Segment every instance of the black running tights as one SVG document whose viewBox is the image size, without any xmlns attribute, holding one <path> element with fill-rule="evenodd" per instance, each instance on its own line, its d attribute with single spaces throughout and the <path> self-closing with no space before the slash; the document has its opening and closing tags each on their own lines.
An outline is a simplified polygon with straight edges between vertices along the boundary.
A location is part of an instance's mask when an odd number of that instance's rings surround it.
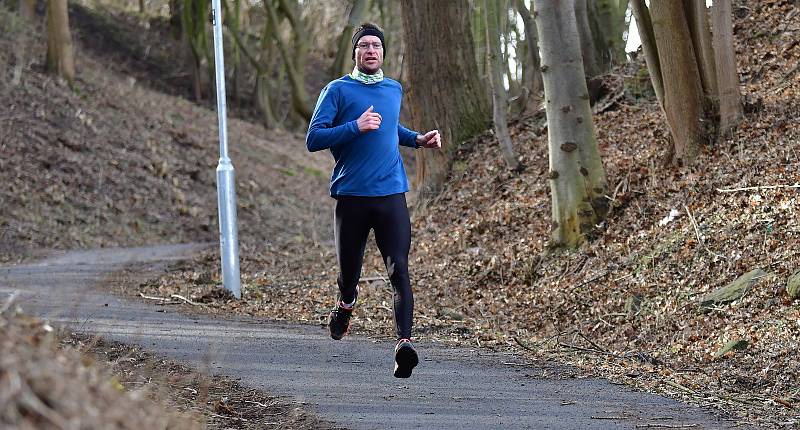
<svg viewBox="0 0 800 430">
<path fill-rule="evenodd" d="M 342 302 L 351 303 L 356 299 L 356 287 L 360 278 L 365 247 L 370 229 L 374 230 L 376 242 L 386 267 L 391 284 L 394 290 L 394 316 L 398 339 L 411 337 L 413 306 L 413 299 L 408 272 L 408 256 L 410 248 L 411 229 L 405 194 L 400 193 L 382 197 L 337 196 L 335 210 L 335 239 L 340 273 L 337 280 Z"/>
</svg>

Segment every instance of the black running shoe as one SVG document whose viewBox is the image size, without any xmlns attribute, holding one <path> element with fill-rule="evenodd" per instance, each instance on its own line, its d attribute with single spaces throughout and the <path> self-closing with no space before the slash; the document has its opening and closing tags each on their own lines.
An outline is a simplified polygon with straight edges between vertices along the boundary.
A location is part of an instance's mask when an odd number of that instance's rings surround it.
<svg viewBox="0 0 800 430">
<path fill-rule="evenodd" d="M 348 332 L 353 308 L 347 309 L 341 306 L 341 302 L 339 302 L 334 310 L 331 311 L 330 315 L 329 326 L 331 337 L 335 340 L 341 340 Z"/>
<path fill-rule="evenodd" d="M 394 377 L 399 378 L 408 378 L 411 376 L 413 368 L 417 365 L 419 361 L 417 353 L 410 340 L 408 339 L 400 339 L 397 344 L 395 350 L 395 362 Z"/>
</svg>

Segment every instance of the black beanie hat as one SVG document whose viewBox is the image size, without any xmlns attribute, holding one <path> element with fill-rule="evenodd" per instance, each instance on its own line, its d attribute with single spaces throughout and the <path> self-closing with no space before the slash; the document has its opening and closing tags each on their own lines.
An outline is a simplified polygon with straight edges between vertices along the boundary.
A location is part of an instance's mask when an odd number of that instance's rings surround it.
<svg viewBox="0 0 800 430">
<path fill-rule="evenodd" d="M 355 52 L 356 46 L 361 37 L 370 35 L 375 36 L 379 38 L 383 47 L 383 53 L 385 58 L 386 49 L 386 45 L 384 39 L 384 35 L 380 28 L 373 24 L 367 24 L 363 24 L 357 28 L 352 38 L 352 60 L 355 60 Z"/>
</svg>

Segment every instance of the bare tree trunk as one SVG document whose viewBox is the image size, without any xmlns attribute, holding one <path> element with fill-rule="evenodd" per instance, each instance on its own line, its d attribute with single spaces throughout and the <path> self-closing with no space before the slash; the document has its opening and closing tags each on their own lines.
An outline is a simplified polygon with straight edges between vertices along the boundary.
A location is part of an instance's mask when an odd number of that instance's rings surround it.
<svg viewBox="0 0 800 430">
<path fill-rule="evenodd" d="M 733 41 L 732 7 L 731 0 L 714 0 L 712 10 L 713 18 L 714 50 L 716 62 L 717 81 L 719 85 L 720 134 L 725 135 L 737 126 L 742 116 L 741 94 L 739 84 L 739 77 Z"/>
<path fill-rule="evenodd" d="M 588 0 L 574 0 L 574 4 L 577 27 L 580 42 L 580 46 L 584 67 L 584 73 L 586 77 L 594 77 L 600 75 L 600 68 L 596 54 L 597 49 L 595 43 L 589 21 L 587 5 Z"/>
<path fill-rule="evenodd" d="M 664 104 L 664 89 L 662 73 L 659 59 L 659 55 L 652 24 L 649 10 L 645 4 L 645 0 L 632 0 L 631 5 L 634 17 L 637 23 L 637 27 L 651 80 L 657 99 L 663 109 Z"/>
<path fill-rule="evenodd" d="M 597 59 L 601 72 L 605 72 L 611 69 L 615 64 L 621 64 L 626 61 L 625 52 L 625 43 L 623 36 L 626 29 L 624 25 L 625 21 L 625 10 L 622 10 L 618 0 L 590 0 L 587 4 L 589 12 L 591 33 L 594 39 L 594 45 L 597 50 Z"/>
<path fill-rule="evenodd" d="M 168 0 L 169 8 L 169 25 L 171 29 L 173 37 L 177 40 L 181 39 L 182 33 L 182 20 L 183 12 L 182 14 L 183 0 Z"/>
<path fill-rule="evenodd" d="M 530 11 L 526 6 L 524 0 L 516 0 L 516 5 L 518 12 L 522 18 L 525 36 L 525 46 L 526 59 L 523 63 L 523 86 L 526 91 L 523 112 L 534 112 L 538 107 L 537 96 L 542 87 L 541 64 L 539 56 L 538 37 L 535 21 L 531 15 Z"/>
<path fill-rule="evenodd" d="M 26 20 L 31 23 L 35 22 L 36 14 L 36 0 L 19 0 L 18 4 L 19 8 L 19 12 L 20 16 Z"/>
<path fill-rule="evenodd" d="M 508 94 L 517 94 L 519 90 L 519 82 L 511 68 L 510 63 L 510 56 L 511 36 L 512 32 L 510 23 L 508 19 L 508 13 L 507 4 L 504 4 L 502 9 L 498 9 L 505 12 L 502 17 L 502 21 L 498 26 L 503 35 L 502 46 L 502 50 L 499 52 L 502 66 L 502 70 L 505 75 L 505 78 L 508 84 Z"/>
<path fill-rule="evenodd" d="M 291 57 L 294 63 L 294 69 L 299 72 L 300 83 L 303 88 L 303 92 L 305 92 L 305 67 L 310 43 L 307 33 L 307 23 L 302 17 L 302 4 L 304 0 L 278 0 L 279 9 L 289 21 L 292 29 L 292 46 L 293 54 Z M 311 111 L 311 107 L 307 94 L 305 97 L 305 104 Z M 298 111 L 301 117 L 305 117 L 305 115 Z M 310 120 L 310 117 L 305 120 Z"/>
<path fill-rule="evenodd" d="M 230 59 L 232 64 L 231 70 L 232 78 L 230 88 L 230 101 L 231 105 L 235 106 L 239 105 L 240 99 L 242 67 L 241 55 L 242 55 L 241 43 L 234 43 L 232 47 L 232 54 Z M 228 0 L 220 0 L 223 8 L 224 25 L 228 27 L 230 35 L 236 40 L 241 38 L 241 0 L 233 0 L 233 10 L 231 10 Z"/>
<path fill-rule="evenodd" d="M 706 96 L 707 108 L 712 110 L 718 99 L 718 89 L 716 77 L 714 54 L 712 45 L 708 12 L 704 1 L 690 0 L 683 0 L 697 64 L 699 68 L 703 91 Z"/>
<path fill-rule="evenodd" d="M 69 27 L 67 0 L 47 0 L 47 55 L 46 62 L 47 70 L 58 75 L 66 80 L 71 87 L 74 83 L 75 73 L 72 42 Z"/>
<path fill-rule="evenodd" d="M 504 158 L 509 169 L 514 170 L 519 169 L 520 165 L 514 151 L 507 125 L 508 96 L 503 85 L 502 72 L 503 67 L 500 49 L 499 12 L 495 0 L 484 0 L 484 5 L 486 9 L 486 31 L 487 51 L 489 55 L 490 83 L 492 91 L 494 130 L 502 149 Z"/>
<path fill-rule="evenodd" d="M 486 35 L 486 7 L 485 2 L 479 0 L 474 2 L 474 13 L 470 14 L 471 28 L 475 43 L 474 51 L 476 60 L 477 70 L 481 80 L 488 78 L 488 58 L 486 48 L 487 44 Z"/>
<path fill-rule="evenodd" d="M 582 62 L 574 6 L 570 1 L 535 0 L 536 19 L 539 36 L 545 94 L 549 142 L 550 180 L 553 225 L 552 242 L 554 246 L 576 247 L 585 240 L 585 234 L 592 230 L 597 222 L 603 219 L 608 210 L 608 202 L 605 196 L 607 187 L 605 173 L 600 159 L 588 97 Z"/>
<path fill-rule="evenodd" d="M 264 121 L 266 128 L 283 128 L 282 122 L 278 117 L 278 110 L 280 109 L 276 103 L 278 98 L 275 90 L 278 86 L 277 82 L 282 82 L 282 75 L 277 79 L 272 78 L 275 67 L 282 71 L 284 69 L 272 61 L 276 57 L 275 48 L 276 43 L 272 34 L 276 29 L 273 28 L 266 22 L 261 37 L 261 44 L 262 60 L 258 64 L 268 63 L 259 72 L 257 94 L 259 105 Z"/>
<path fill-rule="evenodd" d="M 424 199 L 437 194 L 447 177 L 455 150 L 463 140 L 487 128 L 490 123 L 488 100 L 484 88 L 479 82 L 469 19 L 469 6 L 465 0 L 402 0 L 402 13 L 407 52 L 405 61 L 408 74 L 406 92 L 411 120 L 411 126 L 419 130 L 439 129 L 443 139 L 443 149 L 438 151 L 417 151 L 417 185 L 420 197 Z M 446 46 L 448 55 L 444 55 L 432 46 Z M 447 17 L 447 24 L 443 26 L 442 17 Z"/>
<path fill-rule="evenodd" d="M 703 105 L 703 95 L 700 75 L 682 2 L 671 0 L 651 0 L 650 9 L 664 85 L 664 110 L 672 133 L 674 149 L 674 163 L 680 165 L 693 163 L 699 152 L 700 145 L 707 140 L 707 133 L 702 124 L 706 121 Z"/>
<path fill-rule="evenodd" d="M 145 0 L 140 0 L 138 1 L 139 9 L 139 13 L 143 15 L 146 11 L 145 2 Z"/>
<path fill-rule="evenodd" d="M 279 126 L 272 108 L 272 104 L 270 95 L 271 89 L 270 83 L 271 79 L 264 75 L 260 74 L 257 76 L 256 89 L 256 104 L 262 114 L 262 118 L 264 126 L 269 129 L 276 128 Z"/>
<path fill-rule="evenodd" d="M 11 86 L 18 86 L 21 82 L 23 69 L 27 66 L 28 60 L 28 35 L 29 31 L 24 28 L 26 24 L 32 26 L 36 21 L 36 4 L 35 0 L 19 0 L 18 7 L 18 11 L 23 25 L 23 29 L 17 33 L 16 39 L 14 43 L 14 58 L 15 64 L 11 82 Z"/>
<path fill-rule="evenodd" d="M 351 39 L 353 31 L 360 22 L 365 11 L 369 9 L 369 0 L 351 0 L 349 13 L 347 22 L 343 29 L 339 38 L 337 53 L 330 71 L 331 78 L 335 79 L 351 71 L 353 66 L 352 62 L 346 58 L 352 56 L 352 50 Z"/>
<path fill-rule="evenodd" d="M 371 4 L 379 9 L 380 23 L 384 30 L 384 36 L 386 44 L 391 48 L 388 54 L 384 51 L 384 61 L 382 67 L 386 75 L 396 77 L 401 77 L 402 73 L 402 62 L 405 51 L 405 46 L 402 34 L 402 22 L 399 22 L 401 13 L 400 8 L 400 3 L 396 0 L 377 0 Z"/>
<path fill-rule="evenodd" d="M 293 57 L 284 41 L 277 32 L 279 26 L 276 9 L 269 0 L 263 1 L 268 17 L 271 26 L 275 29 L 274 36 L 286 68 L 291 89 L 291 95 L 292 105 L 297 113 L 307 122 L 311 119 L 312 112 L 305 86 L 304 71 L 298 67 L 298 57 L 302 56 L 304 51 L 303 46 L 295 46 L 295 56 Z M 295 21 L 292 25 L 296 36 L 295 43 L 297 44 L 302 35 L 297 35 L 297 33 L 302 31 L 299 26 L 299 22 Z M 290 21 L 298 19 L 296 16 L 287 16 Z M 288 11 L 284 9 L 284 14 Z"/>
<path fill-rule="evenodd" d="M 181 25 L 183 31 L 182 35 L 184 43 L 187 48 L 187 59 L 192 77 L 192 89 L 196 101 L 202 100 L 205 93 L 210 92 L 209 86 L 211 81 L 209 78 L 213 76 L 213 62 L 209 57 L 208 36 L 206 22 L 210 9 L 208 0 L 183 0 L 181 9 L 182 17 Z M 208 74 L 204 73 L 208 67 L 210 71 Z"/>
<path fill-rule="evenodd" d="M 272 106 L 271 97 L 272 88 L 270 84 L 269 71 L 255 55 L 254 50 L 242 37 L 242 33 L 236 28 L 231 28 L 230 32 L 234 39 L 236 46 L 256 71 L 255 96 L 255 104 L 261 113 L 264 126 L 269 129 L 276 128 L 280 125 L 276 119 Z M 270 61 L 273 57 L 273 44 L 272 35 L 273 29 L 270 25 L 266 25 L 261 35 L 261 49 L 264 57 Z M 226 16 L 232 15 L 227 2 L 223 1 L 224 12 Z M 234 19 L 233 21 L 225 21 L 234 26 L 239 23 Z M 237 69 L 241 68 L 240 64 Z"/>
</svg>

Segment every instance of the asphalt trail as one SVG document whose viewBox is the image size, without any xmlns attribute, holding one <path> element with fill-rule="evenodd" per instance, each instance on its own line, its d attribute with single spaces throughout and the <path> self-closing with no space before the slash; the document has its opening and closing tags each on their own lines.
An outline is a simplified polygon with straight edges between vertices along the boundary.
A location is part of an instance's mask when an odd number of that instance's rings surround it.
<svg viewBox="0 0 800 430">
<path fill-rule="evenodd" d="M 183 259 L 200 249 L 198 245 L 175 245 L 154 247 L 70 252 L 37 263 L 0 268 L 0 302 L 16 291 L 16 301 L 27 312 L 55 322 L 68 324 L 80 331 L 131 344 L 139 344 L 153 352 L 216 373 L 242 379 L 241 383 L 274 395 L 285 395 L 305 404 L 324 419 L 351 429 L 599 429 L 682 428 L 704 429 L 739 428 L 703 409 L 658 396 L 642 393 L 598 379 L 560 379 L 543 376 L 554 372 L 525 365 L 520 357 L 441 347 L 430 343 L 417 343 L 422 361 L 408 381 L 391 377 L 393 344 L 350 336 L 339 342 L 331 340 L 323 328 L 265 322 L 254 319 L 222 319 L 165 312 L 165 308 L 125 299 L 96 287 L 114 280 L 109 275 L 135 263 L 137 270 L 162 270 L 165 262 Z"/>
</svg>

